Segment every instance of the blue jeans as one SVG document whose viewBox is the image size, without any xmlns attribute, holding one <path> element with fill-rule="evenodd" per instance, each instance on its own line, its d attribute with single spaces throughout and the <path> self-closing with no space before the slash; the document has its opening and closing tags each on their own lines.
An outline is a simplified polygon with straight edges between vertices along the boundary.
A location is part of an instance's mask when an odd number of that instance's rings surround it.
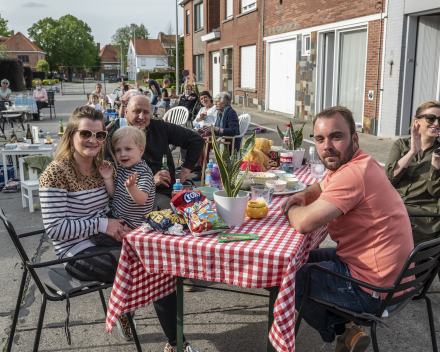
<svg viewBox="0 0 440 352">
<path fill-rule="evenodd" d="M 158 101 L 158 100 L 157 96 L 153 93 L 150 94 L 152 94 L 151 105 L 157 105 Z M 156 107 L 155 109 L 157 113 L 158 109 L 158 108 Z"/>
<path fill-rule="evenodd" d="M 379 299 L 374 298 L 357 285 L 327 274 L 320 271 L 314 270 L 311 276 L 309 296 L 337 304 L 337 305 L 359 313 L 368 313 L 375 314 L 383 302 Z M 295 306 L 298 311 L 303 301 L 307 269 L 313 264 L 317 264 L 331 270 L 342 274 L 351 277 L 351 274 L 346 263 L 340 261 L 335 248 L 324 248 L 310 251 L 308 262 L 297 272 L 295 284 Z M 329 311 L 309 300 L 305 309 L 303 317 L 308 324 L 320 333 L 321 337 L 324 342 L 333 342 L 335 338 L 335 325 L 345 324 L 348 320 Z"/>
</svg>

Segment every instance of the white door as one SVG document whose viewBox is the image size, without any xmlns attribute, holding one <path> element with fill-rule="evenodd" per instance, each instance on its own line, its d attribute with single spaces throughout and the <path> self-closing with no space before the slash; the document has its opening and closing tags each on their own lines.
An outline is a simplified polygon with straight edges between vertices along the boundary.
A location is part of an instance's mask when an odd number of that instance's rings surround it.
<svg viewBox="0 0 440 352">
<path fill-rule="evenodd" d="M 269 75 L 268 86 L 269 84 L 268 99 L 268 107 L 270 110 L 288 113 L 294 113 L 295 109 L 295 93 L 296 59 L 296 40 L 289 40 L 287 41 L 276 42 L 270 44 L 269 53 Z"/>
<path fill-rule="evenodd" d="M 220 93 L 220 52 L 213 52 L 212 55 L 212 85 L 213 97 Z"/>
<path fill-rule="evenodd" d="M 101 73 L 101 79 L 103 82 L 105 78 L 105 74 L 103 73 Z"/>
</svg>

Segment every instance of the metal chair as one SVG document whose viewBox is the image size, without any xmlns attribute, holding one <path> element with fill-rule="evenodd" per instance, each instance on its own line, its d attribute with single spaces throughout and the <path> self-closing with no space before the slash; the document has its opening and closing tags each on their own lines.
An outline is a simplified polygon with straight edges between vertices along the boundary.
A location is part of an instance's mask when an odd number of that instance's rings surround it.
<svg viewBox="0 0 440 352">
<path fill-rule="evenodd" d="M 311 265 L 307 271 L 304 296 L 298 315 L 295 326 L 295 334 L 297 336 L 306 305 L 309 300 L 322 307 L 359 325 L 371 327 L 371 334 L 374 352 L 379 352 L 376 331 L 377 325 L 383 323 L 383 314 L 388 307 L 395 305 L 397 306 L 388 313 L 389 317 L 395 315 L 403 309 L 410 300 L 418 301 L 424 299 L 427 305 L 432 344 L 434 352 L 438 352 L 436 337 L 431 298 L 426 295 L 428 290 L 440 269 L 440 239 L 435 239 L 419 245 L 411 252 L 400 273 L 391 287 L 385 288 L 377 287 L 341 274 L 318 265 L 319 264 Z M 339 306 L 333 303 L 311 297 L 309 297 L 309 293 L 311 274 L 313 270 L 318 270 L 341 279 L 380 293 L 387 293 L 387 295 L 378 311 L 374 314 L 364 314 L 355 312 Z M 408 289 L 410 290 L 398 296 L 393 297 L 394 294 Z M 406 282 L 401 282 L 408 277 L 410 280 Z"/>
<path fill-rule="evenodd" d="M 48 100 L 48 104 L 47 108 L 51 109 L 50 110 L 50 119 L 52 119 L 52 109 L 54 110 L 54 114 L 56 119 L 55 103 L 55 99 L 54 98 L 55 92 L 53 91 L 49 91 L 47 92 Z"/>
<path fill-rule="evenodd" d="M 34 352 L 38 351 L 39 344 L 46 306 L 47 300 L 52 301 L 61 301 L 66 300 L 66 307 L 67 315 L 65 323 L 65 331 L 67 336 L 68 344 L 71 345 L 69 327 L 68 329 L 70 310 L 70 299 L 79 296 L 98 291 L 100 296 L 101 301 L 106 317 L 107 311 L 107 306 L 103 295 L 102 290 L 113 287 L 113 283 L 105 283 L 97 281 L 83 281 L 75 279 L 66 272 L 63 264 L 71 261 L 76 260 L 105 255 L 110 257 L 115 271 L 117 270 L 117 261 L 112 253 L 106 252 L 97 254 L 81 255 L 39 263 L 35 263 L 30 260 L 23 247 L 20 240 L 22 238 L 45 233 L 44 229 L 17 235 L 14 228 L 0 207 L 0 217 L 16 248 L 22 261 L 23 273 L 16 305 L 8 343 L 7 352 L 11 352 L 18 317 L 27 276 L 29 272 L 42 296 L 42 305 L 41 305 L 33 351 Z M 135 343 L 138 351 L 142 351 L 130 312 L 126 316 L 129 322 Z"/>
</svg>

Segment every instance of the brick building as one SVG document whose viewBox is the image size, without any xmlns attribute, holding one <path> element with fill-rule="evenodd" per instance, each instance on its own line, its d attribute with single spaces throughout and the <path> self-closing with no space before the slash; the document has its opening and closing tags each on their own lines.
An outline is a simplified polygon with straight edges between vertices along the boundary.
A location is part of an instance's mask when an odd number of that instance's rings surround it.
<svg viewBox="0 0 440 352">
<path fill-rule="evenodd" d="M 120 60 L 114 47 L 110 44 L 105 45 L 101 50 L 100 47 L 100 43 L 97 43 L 98 50 L 102 60 L 102 65 L 103 67 L 98 74 L 101 80 L 108 79 L 110 74 L 116 74 L 116 75 L 120 73 Z"/>
<path fill-rule="evenodd" d="M 278 0 L 182 0 L 178 3 L 184 7 L 185 63 L 185 68 L 196 73 L 198 81 L 205 83 L 202 87 L 214 93 L 221 91 L 229 91 L 236 103 L 246 92 L 249 105 L 260 109 L 288 114 L 301 119 L 312 119 L 315 114 L 324 108 L 339 104 L 347 106 L 353 111 L 356 122 L 366 132 L 377 134 L 377 121 L 380 111 L 380 96 L 383 55 L 379 55 L 383 49 L 384 20 L 386 13 L 381 14 L 381 8 L 385 11 L 385 3 L 378 5 L 376 0 L 339 0 L 323 2 L 316 0 L 290 3 Z"/>
<path fill-rule="evenodd" d="M 27 66 L 35 69 L 37 62 L 41 60 L 46 60 L 46 53 L 36 45 L 20 32 L 14 33 L 14 31 L 11 31 L 11 37 L 7 38 L 0 38 L 0 45 L 6 45 L 8 54 L 9 52 L 12 58 L 17 58 L 23 61 L 23 66 Z"/>
</svg>

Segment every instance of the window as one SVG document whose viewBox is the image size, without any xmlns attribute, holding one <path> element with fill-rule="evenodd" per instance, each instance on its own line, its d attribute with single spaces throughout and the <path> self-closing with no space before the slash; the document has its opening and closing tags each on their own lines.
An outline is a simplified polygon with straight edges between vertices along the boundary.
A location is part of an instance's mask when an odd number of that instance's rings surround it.
<svg viewBox="0 0 440 352">
<path fill-rule="evenodd" d="M 104 69 L 113 69 L 113 66 L 111 65 L 104 65 Z"/>
<path fill-rule="evenodd" d="M 146 59 L 141 59 L 141 66 L 146 66 Z"/>
<path fill-rule="evenodd" d="M 255 89 L 256 85 L 256 45 L 252 45 L 250 46 L 245 46 L 240 48 L 241 52 L 241 88 L 251 88 Z"/>
<path fill-rule="evenodd" d="M 156 58 L 156 66 L 164 66 L 164 62 L 162 58 Z"/>
<path fill-rule="evenodd" d="M 195 15 L 194 22 L 194 31 L 201 30 L 199 29 L 203 29 L 204 24 L 203 15 L 203 2 L 202 2 L 194 6 L 194 17 Z"/>
<path fill-rule="evenodd" d="M 195 67 L 196 81 L 199 82 L 204 82 L 204 55 L 198 55 L 196 56 L 195 57 Z"/>
<path fill-rule="evenodd" d="M 227 0 L 226 5 L 226 17 L 227 19 L 233 17 L 233 0 Z"/>
<path fill-rule="evenodd" d="M 186 34 L 189 35 L 190 33 L 190 12 L 188 9 L 186 12 Z"/>
<path fill-rule="evenodd" d="M 311 39 L 310 34 L 306 35 L 303 35 L 302 42 L 302 56 L 309 56 L 310 54 L 311 43 Z"/>
<path fill-rule="evenodd" d="M 24 63 L 29 63 L 29 56 L 27 55 L 19 55 L 18 58 L 20 60 Z"/>
<path fill-rule="evenodd" d="M 256 0 L 241 0 L 241 11 L 242 13 L 256 8 Z"/>
</svg>

